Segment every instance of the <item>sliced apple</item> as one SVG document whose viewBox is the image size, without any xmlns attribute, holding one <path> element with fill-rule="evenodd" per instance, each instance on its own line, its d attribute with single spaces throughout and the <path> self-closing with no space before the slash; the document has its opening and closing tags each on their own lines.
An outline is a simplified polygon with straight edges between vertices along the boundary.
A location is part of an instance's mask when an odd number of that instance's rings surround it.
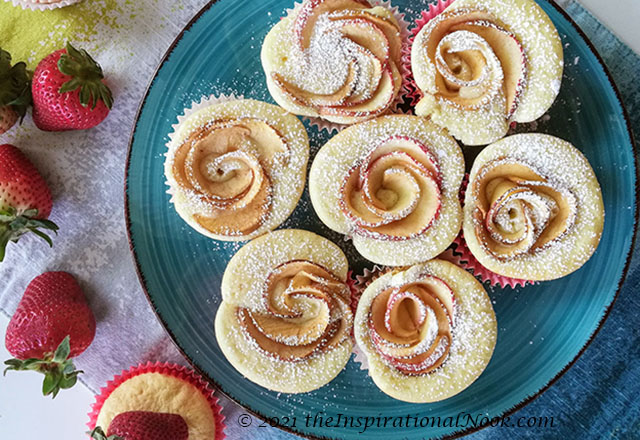
<svg viewBox="0 0 640 440">
<path fill-rule="evenodd" d="M 321 337 L 324 333 L 329 322 L 330 312 L 327 302 L 312 296 L 298 294 L 297 297 L 302 298 L 308 298 L 307 304 L 308 310 L 303 316 L 294 319 L 286 318 L 259 313 L 253 313 L 252 317 L 254 321 L 254 325 L 260 330 L 260 332 L 270 339 L 288 345 L 304 345 L 309 344 Z"/>
<path fill-rule="evenodd" d="M 450 336 L 446 335 L 438 335 L 435 342 L 428 351 L 417 356 L 405 359 L 401 359 L 387 356 L 381 354 L 388 363 L 402 373 L 408 375 L 421 375 L 430 373 L 441 366 L 448 357 L 450 349 Z"/>
<path fill-rule="evenodd" d="M 504 75 L 503 84 L 503 88 L 507 101 L 507 107 L 508 111 L 507 118 L 510 118 L 515 113 L 526 82 L 527 68 L 527 59 L 524 48 L 514 35 L 507 30 L 491 22 L 480 20 L 475 20 L 456 25 L 451 27 L 451 31 L 464 30 L 472 32 L 480 36 L 487 41 L 500 61 Z"/>
<path fill-rule="evenodd" d="M 323 336 L 308 344 L 300 345 L 287 345 L 271 339 L 261 332 L 259 328 L 254 324 L 253 314 L 250 310 L 243 308 L 238 308 L 238 320 L 246 335 L 253 339 L 260 349 L 261 349 L 267 354 L 275 358 L 286 361 L 298 361 L 309 357 L 316 351 L 323 341 Z"/>
<path fill-rule="evenodd" d="M 401 29 L 394 17 L 386 9 L 379 7 L 371 9 L 355 9 L 345 10 L 330 14 L 329 19 L 334 21 L 360 19 L 367 21 L 381 30 L 385 35 L 388 42 L 390 58 L 397 64 L 401 63 L 402 51 Z"/>
<path fill-rule="evenodd" d="M 368 236 L 367 231 L 372 235 L 382 239 L 399 240 L 408 239 L 420 234 L 427 230 L 438 217 L 441 209 L 441 194 L 440 189 L 433 176 L 420 174 L 422 170 L 414 166 L 410 165 L 407 167 L 415 177 L 420 189 L 420 197 L 417 204 L 410 214 L 403 218 L 402 221 L 393 222 L 379 226 L 374 229 L 365 227 L 358 232 Z"/>
<path fill-rule="evenodd" d="M 430 171 L 435 177 L 439 184 L 441 181 L 441 174 L 439 164 L 435 156 L 427 146 L 419 140 L 411 137 L 400 135 L 394 135 L 381 141 L 369 154 L 362 164 L 370 164 L 378 158 L 386 154 L 394 152 L 404 152 L 420 163 Z"/>
<path fill-rule="evenodd" d="M 304 293 L 325 299 L 336 297 L 343 299 L 345 295 L 346 285 L 338 279 L 325 268 L 315 263 L 304 260 L 294 260 L 280 265 L 270 273 L 265 283 L 262 296 L 266 309 L 276 316 L 285 317 L 299 317 L 300 313 L 292 310 L 292 305 L 288 300 L 290 293 Z"/>
<path fill-rule="evenodd" d="M 261 120 L 253 119 L 243 119 L 240 124 L 250 131 L 246 136 L 248 140 L 252 142 L 252 146 L 259 150 L 259 156 L 261 161 L 272 166 L 275 164 L 276 157 L 282 157 L 284 153 L 285 163 L 289 155 L 289 146 L 284 137 L 275 127 Z"/>
<path fill-rule="evenodd" d="M 329 94 L 319 94 L 307 91 L 287 81 L 283 76 L 276 72 L 272 73 L 272 78 L 275 84 L 292 100 L 304 106 L 311 107 L 336 106 L 344 104 L 345 100 L 349 97 L 355 86 L 356 78 L 355 68 L 352 61 L 350 64 L 347 77 L 343 85 L 333 93 Z"/>
<path fill-rule="evenodd" d="M 301 49 L 303 50 L 309 47 L 310 41 L 316 21 L 323 13 L 327 13 L 349 9 L 363 9 L 372 8 L 367 0 L 306 0 L 303 3 L 299 12 L 295 19 L 293 26 L 293 31 L 299 44 Z"/>
<path fill-rule="evenodd" d="M 361 47 L 365 48 L 378 58 L 383 65 L 386 65 L 389 59 L 390 51 L 389 42 L 384 32 L 377 26 L 366 20 L 357 18 L 355 19 L 345 19 L 337 22 L 338 28 L 344 37 L 352 41 Z"/>
<path fill-rule="evenodd" d="M 357 46 L 353 48 L 360 53 L 360 57 L 371 65 L 365 66 L 359 62 L 358 65 L 358 70 L 360 74 L 358 77 L 351 94 L 340 107 L 350 107 L 362 104 L 371 99 L 378 89 L 383 76 L 383 65 L 380 60 L 376 57 L 368 50 L 360 46 Z"/>
<path fill-rule="evenodd" d="M 231 209 L 225 208 L 214 211 L 212 216 L 206 216 L 198 213 L 194 214 L 194 220 L 201 226 L 214 234 L 225 235 L 243 235 L 251 233 L 260 227 L 268 217 L 270 205 L 271 185 L 267 176 L 264 176 L 263 182 L 258 191 L 250 202 L 241 209 Z"/>
<path fill-rule="evenodd" d="M 392 71 L 395 67 L 385 69 L 378 89 L 369 101 L 358 105 L 347 107 L 323 107 L 319 109 L 319 113 L 324 116 L 336 116 L 357 117 L 377 115 L 382 113 L 390 107 L 401 85 L 401 77 L 398 81 Z"/>
</svg>

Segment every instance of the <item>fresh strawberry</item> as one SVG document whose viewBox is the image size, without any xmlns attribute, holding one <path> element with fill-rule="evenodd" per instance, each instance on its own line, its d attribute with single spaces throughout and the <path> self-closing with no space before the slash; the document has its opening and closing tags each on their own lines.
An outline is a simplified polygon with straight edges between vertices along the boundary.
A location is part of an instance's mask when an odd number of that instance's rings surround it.
<svg viewBox="0 0 640 440">
<path fill-rule="evenodd" d="M 10 130 L 18 121 L 19 117 L 15 110 L 11 106 L 8 105 L 0 107 L 0 135 Z"/>
<path fill-rule="evenodd" d="M 65 272 L 46 272 L 33 280 L 28 286 L 7 328 L 5 343 L 7 350 L 16 358 L 5 361 L 8 370 L 32 370 L 44 373 L 43 394 L 56 396 L 60 389 L 71 388 L 75 383 L 78 375 L 82 371 L 76 371 L 71 359 L 82 353 L 91 343 L 95 335 L 96 324 L 94 316 L 79 285 L 73 276 Z"/>
<path fill-rule="evenodd" d="M 104 77 L 102 69 L 85 50 L 77 50 L 68 42 L 65 49 L 61 49 L 47 56 L 39 63 L 34 73 L 32 83 L 33 105 L 33 121 L 40 130 L 51 131 L 78 130 L 94 127 L 104 120 L 112 107 L 113 99 L 110 89 L 104 84 Z"/>
<path fill-rule="evenodd" d="M 100 440 L 187 440 L 189 436 L 189 432 L 187 424 L 181 416 L 176 414 L 139 411 L 131 411 L 122 413 L 114 417 L 110 424 L 106 436 L 100 427 L 96 427 L 90 434 L 93 439 Z"/>
<path fill-rule="evenodd" d="M 0 134 L 7 132 L 18 120 L 23 118 L 29 105 L 31 105 L 31 86 L 30 73 L 26 68 L 24 61 L 11 66 L 11 55 L 0 48 Z"/>
<path fill-rule="evenodd" d="M 13 145 L 5 144 L 0 146 L 0 262 L 4 259 L 6 245 L 11 241 L 15 242 L 25 233 L 32 232 L 48 242 L 51 247 L 52 242 L 49 236 L 39 229 L 51 230 L 57 233 L 58 227 L 52 222 L 47 220 L 52 208 L 52 197 L 47 184 L 36 168 L 22 152 Z"/>
</svg>

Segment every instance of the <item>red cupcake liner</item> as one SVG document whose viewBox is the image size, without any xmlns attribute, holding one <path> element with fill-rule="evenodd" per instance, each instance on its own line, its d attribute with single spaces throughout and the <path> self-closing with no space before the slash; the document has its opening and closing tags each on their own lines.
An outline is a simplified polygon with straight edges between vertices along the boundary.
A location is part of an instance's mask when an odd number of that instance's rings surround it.
<svg viewBox="0 0 640 440">
<path fill-rule="evenodd" d="M 522 287 L 535 284 L 535 281 L 514 278 L 503 276 L 491 271 L 478 262 L 467 246 L 463 233 L 461 233 L 454 241 L 455 248 L 454 253 L 458 255 L 459 265 L 473 273 L 478 278 L 484 282 L 488 282 L 492 287 L 499 286 L 503 288 L 509 287 L 513 289 L 517 287 Z"/>
<path fill-rule="evenodd" d="M 429 5 L 429 9 L 421 11 L 421 16 L 415 22 L 415 27 L 410 29 L 409 44 L 406 48 L 406 53 L 404 53 L 403 60 L 405 63 L 405 70 L 409 73 L 407 77 L 408 85 L 406 97 L 408 100 L 411 106 L 415 106 L 423 96 L 422 91 L 416 86 L 411 67 L 411 51 L 415 38 L 417 35 L 429 21 L 444 11 L 448 7 L 456 0 L 437 0 L 437 2 Z"/>
<path fill-rule="evenodd" d="M 139 375 L 149 373 L 159 373 L 172 376 L 182 380 L 194 386 L 206 397 L 214 416 L 216 427 L 215 440 L 222 440 L 227 436 L 224 432 L 226 426 L 224 422 L 225 418 L 221 413 L 222 408 L 219 404 L 219 399 L 214 396 L 214 391 L 204 379 L 192 370 L 180 365 L 159 362 L 153 363 L 149 362 L 132 367 L 128 370 L 123 370 L 120 375 L 117 375 L 104 386 L 96 397 L 96 402 L 92 404 L 91 411 L 88 415 L 90 420 L 87 425 L 90 430 L 94 429 L 101 409 L 104 403 L 109 396 L 115 389 L 128 380 Z M 102 427 L 106 430 L 109 427 Z"/>
<path fill-rule="evenodd" d="M 354 317 L 357 309 L 357 305 L 359 301 L 360 296 L 360 292 L 357 290 L 356 285 L 357 282 L 353 274 L 353 270 L 348 272 L 346 284 L 348 285 L 350 292 L 350 307 Z"/>
</svg>

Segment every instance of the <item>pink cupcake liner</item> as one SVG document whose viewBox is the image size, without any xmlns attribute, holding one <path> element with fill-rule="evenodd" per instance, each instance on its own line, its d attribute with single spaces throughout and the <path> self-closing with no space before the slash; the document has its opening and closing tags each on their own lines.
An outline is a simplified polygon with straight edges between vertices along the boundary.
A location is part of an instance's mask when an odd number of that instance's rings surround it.
<svg viewBox="0 0 640 440">
<path fill-rule="evenodd" d="M 226 426 L 224 422 L 225 418 L 221 413 L 222 408 L 219 404 L 219 399 L 214 396 L 214 391 L 204 379 L 192 370 L 182 366 L 174 364 L 158 362 L 154 363 L 150 362 L 131 367 L 129 370 L 123 370 L 120 375 L 117 375 L 104 386 L 96 397 L 96 402 L 92 404 L 91 411 L 88 415 L 90 420 L 87 425 L 90 430 L 95 428 L 98 416 L 104 403 L 109 396 L 115 389 L 128 380 L 139 375 L 149 373 L 159 373 L 172 376 L 182 380 L 196 387 L 207 399 L 213 413 L 216 427 L 215 440 L 222 440 L 227 436 L 224 432 Z M 106 430 L 109 427 L 102 427 Z"/>
<path fill-rule="evenodd" d="M 375 265 L 370 269 L 366 267 L 361 275 L 355 275 L 351 274 L 350 278 L 352 283 L 352 307 L 354 315 L 363 292 L 374 279 L 386 273 L 394 268 L 379 265 Z M 362 349 L 358 345 L 354 337 L 354 343 L 352 351 L 354 355 L 353 361 L 360 365 L 359 366 L 361 370 L 368 370 L 369 368 L 367 357 Z"/>
<path fill-rule="evenodd" d="M 492 287 L 499 286 L 503 288 L 509 287 L 513 289 L 517 287 L 522 287 L 535 284 L 535 281 L 514 278 L 503 276 L 491 271 L 478 262 L 469 249 L 462 233 L 454 240 L 455 253 L 459 255 L 460 266 L 468 270 L 484 282 L 488 282 Z"/>
<path fill-rule="evenodd" d="M 357 282 L 353 275 L 353 271 L 349 270 L 346 283 L 348 285 L 350 292 L 350 307 L 354 317 L 356 312 L 358 302 L 360 297 L 360 293 L 356 287 Z"/>
<path fill-rule="evenodd" d="M 410 30 L 409 43 L 406 49 L 403 59 L 405 63 L 405 70 L 409 72 L 408 78 L 407 98 L 409 101 L 411 106 L 415 106 L 423 96 L 423 94 L 417 86 L 414 79 L 411 67 L 411 50 L 416 36 L 429 21 L 444 11 L 448 7 L 456 0 L 437 0 L 437 2 L 430 4 L 428 9 L 422 11 L 420 17 L 415 22 L 415 26 Z"/>
</svg>

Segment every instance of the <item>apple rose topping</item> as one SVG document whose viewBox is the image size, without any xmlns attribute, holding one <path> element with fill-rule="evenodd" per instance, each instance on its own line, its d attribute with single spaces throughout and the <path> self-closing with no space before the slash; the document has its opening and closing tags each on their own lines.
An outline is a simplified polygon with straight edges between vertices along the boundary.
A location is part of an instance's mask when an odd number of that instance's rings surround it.
<svg viewBox="0 0 640 440">
<path fill-rule="evenodd" d="M 568 188 L 545 177 L 533 167 L 519 160 L 511 158 L 500 158 L 485 165 L 480 171 L 472 189 L 477 200 L 473 215 L 476 236 L 484 248 L 497 259 L 506 261 L 527 253 L 532 253 L 547 247 L 570 231 L 576 220 L 577 198 Z"/>
<path fill-rule="evenodd" d="M 429 228 L 439 215 L 441 204 L 441 177 L 437 160 L 427 147 L 418 140 L 403 136 L 393 136 L 383 141 L 368 154 L 360 163 L 350 170 L 341 188 L 341 208 L 354 227 L 353 233 L 385 240 L 405 240 L 417 236 Z"/>
<path fill-rule="evenodd" d="M 271 72 L 271 79 L 290 100 L 303 107 L 311 109 L 321 116 L 367 119 L 385 112 L 398 94 L 402 81 L 400 72 L 402 47 L 400 26 L 391 13 L 382 7 L 373 8 L 366 0 L 308 0 L 303 3 L 293 23 L 292 33 L 299 47 L 294 50 L 300 55 L 291 59 L 294 65 L 288 75 L 278 72 Z"/>
<path fill-rule="evenodd" d="M 214 234 L 233 236 L 249 234 L 257 229 L 268 218 L 271 201 L 270 199 L 272 190 L 269 172 L 277 163 L 285 163 L 288 150 L 286 141 L 277 130 L 262 120 L 247 118 L 239 119 L 214 121 L 195 131 L 178 147 L 173 158 L 172 169 L 180 191 L 187 197 L 194 212 L 193 218 L 203 227 Z"/>
<path fill-rule="evenodd" d="M 264 311 L 257 311 L 240 307 L 236 310 L 245 337 L 263 353 L 276 359 L 291 362 L 303 361 L 318 353 L 325 352 L 340 345 L 350 334 L 353 318 L 350 306 L 350 292 L 348 286 L 323 267 L 308 261 L 298 260 L 285 263 L 275 268 L 266 279 L 263 295 Z"/>
<path fill-rule="evenodd" d="M 462 109 L 471 110 L 479 109 L 498 99 L 505 98 L 506 102 L 504 118 L 509 119 L 516 112 L 519 99 L 524 89 L 527 76 L 527 58 L 523 47 L 514 34 L 501 25 L 499 20 L 487 12 L 465 8 L 456 10 L 445 11 L 428 24 L 423 54 L 435 68 L 435 96 Z"/>
<path fill-rule="evenodd" d="M 423 275 L 419 280 L 399 287 L 392 287 L 382 292 L 373 300 L 368 320 L 369 334 L 376 350 L 387 364 L 406 375 L 421 375 L 433 372 L 447 360 L 453 336 L 455 323 L 455 297 L 449 286 L 441 279 L 432 275 Z"/>
</svg>

